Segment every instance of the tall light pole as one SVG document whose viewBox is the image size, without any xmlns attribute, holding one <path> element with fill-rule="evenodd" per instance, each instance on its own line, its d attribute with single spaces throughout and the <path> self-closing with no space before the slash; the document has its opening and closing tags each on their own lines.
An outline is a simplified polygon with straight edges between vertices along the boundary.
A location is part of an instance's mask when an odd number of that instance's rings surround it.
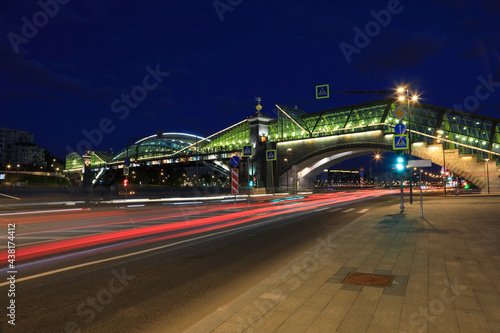
<svg viewBox="0 0 500 333">
<path fill-rule="evenodd" d="M 418 95 L 415 94 L 411 96 L 407 87 L 397 87 L 398 100 L 400 103 L 405 101 L 407 102 L 408 122 L 408 139 L 409 155 L 409 159 L 412 160 L 412 153 L 411 148 L 412 150 L 411 135 L 411 116 L 410 103 L 416 103 L 418 100 Z M 412 193 L 413 173 L 410 173 L 410 204 L 413 204 Z"/>
</svg>

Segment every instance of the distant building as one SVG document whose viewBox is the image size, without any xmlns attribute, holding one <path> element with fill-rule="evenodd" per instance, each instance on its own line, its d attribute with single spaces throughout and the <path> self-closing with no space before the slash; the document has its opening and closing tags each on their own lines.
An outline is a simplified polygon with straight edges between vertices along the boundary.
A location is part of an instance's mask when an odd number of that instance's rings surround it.
<svg viewBox="0 0 500 333">
<path fill-rule="evenodd" d="M 45 166 L 46 162 L 45 161 L 46 149 L 34 143 L 34 135 L 24 130 L 12 129 L 13 128 L 0 127 L 0 163 L 3 165 L 12 165 L 13 167 L 19 165 L 22 167 L 35 165 L 38 166 Z"/>
</svg>

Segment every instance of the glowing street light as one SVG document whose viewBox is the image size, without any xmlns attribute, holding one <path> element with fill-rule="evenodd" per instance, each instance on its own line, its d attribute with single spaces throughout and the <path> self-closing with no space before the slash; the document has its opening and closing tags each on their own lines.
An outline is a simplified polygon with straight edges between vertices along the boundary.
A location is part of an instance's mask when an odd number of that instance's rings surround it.
<svg viewBox="0 0 500 333">
<path fill-rule="evenodd" d="M 370 166 L 369 170 L 370 174 L 369 177 L 370 175 L 370 181 L 372 181 L 372 168 L 371 166 L 372 160 L 375 160 L 376 162 L 380 160 L 381 156 L 379 153 L 377 153 L 372 157 L 374 158 L 370 159 Z M 373 184 L 374 186 L 374 181 Z"/>
<path fill-rule="evenodd" d="M 407 87 L 398 87 L 396 91 L 398 96 L 397 98 L 400 103 L 402 103 L 406 100 L 407 101 L 408 123 L 408 138 L 409 158 L 411 161 L 412 157 L 412 153 L 411 148 L 412 150 L 411 135 L 411 114 L 410 103 L 416 104 L 418 101 L 419 96 L 416 94 L 412 94 L 410 97 L 410 93 Z M 410 173 L 410 204 L 413 204 L 412 191 L 413 175 L 414 174 Z"/>
</svg>

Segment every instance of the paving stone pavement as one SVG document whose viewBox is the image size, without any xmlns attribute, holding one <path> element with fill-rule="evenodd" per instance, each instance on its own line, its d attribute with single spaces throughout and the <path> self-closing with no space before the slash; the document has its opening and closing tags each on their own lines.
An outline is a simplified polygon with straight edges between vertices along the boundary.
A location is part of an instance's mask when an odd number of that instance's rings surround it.
<svg viewBox="0 0 500 333">
<path fill-rule="evenodd" d="M 500 332 L 500 196 L 449 197 L 426 197 L 424 201 L 424 218 L 420 218 L 420 206 L 417 199 L 412 205 L 405 203 L 405 212 L 400 215 L 397 207 L 372 209 L 345 227 L 317 240 L 317 245 L 231 302 L 223 306 L 186 331 L 190 333 L 211 332 L 215 333 L 320 332 L 468 332 Z M 394 276 L 390 287 L 366 286 L 342 283 L 350 272 L 370 273 Z"/>
</svg>

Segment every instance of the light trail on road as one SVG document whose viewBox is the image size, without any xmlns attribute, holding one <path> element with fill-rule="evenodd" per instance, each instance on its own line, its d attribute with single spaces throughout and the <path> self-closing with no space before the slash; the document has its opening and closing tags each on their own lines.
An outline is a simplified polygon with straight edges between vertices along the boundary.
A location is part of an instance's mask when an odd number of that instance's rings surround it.
<svg viewBox="0 0 500 333">
<path fill-rule="evenodd" d="M 212 231 L 251 223 L 251 222 L 287 214 L 312 210 L 334 204 L 343 203 L 359 199 L 390 194 L 394 192 L 385 190 L 376 191 L 372 190 L 366 190 L 347 193 L 323 194 L 293 197 L 289 200 L 271 201 L 260 201 L 249 204 L 245 203 L 216 205 L 201 208 L 193 207 L 181 209 L 170 207 L 163 208 L 151 207 L 142 207 L 138 210 L 122 210 L 97 212 L 91 211 L 75 212 L 58 215 L 30 216 L 10 221 L 19 225 L 34 224 L 38 223 L 49 224 L 56 222 L 70 221 L 74 225 L 63 230 L 70 230 L 78 227 L 78 221 L 92 220 L 86 227 L 108 226 L 118 224 L 129 224 L 133 220 L 135 228 L 76 237 L 33 245 L 20 246 L 17 251 L 16 262 L 20 262 L 99 246 L 124 243 L 129 247 L 143 245 L 178 238 L 196 235 Z M 8 262 L 5 256 L 1 261 L 2 266 Z M 145 225 L 145 222 L 159 222 L 155 225 Z M 34 233 L 50 233 L 53 229 Z M 181 217 L 184 221 L 171 221 Z M 28 235 L 33 233 L 27 232 L 19 235 Z M 214 216 L 203 216 L 207 214 L 217 214 Z M 110 221 L 102 222 L 106 219 Z"/>
</svg>

